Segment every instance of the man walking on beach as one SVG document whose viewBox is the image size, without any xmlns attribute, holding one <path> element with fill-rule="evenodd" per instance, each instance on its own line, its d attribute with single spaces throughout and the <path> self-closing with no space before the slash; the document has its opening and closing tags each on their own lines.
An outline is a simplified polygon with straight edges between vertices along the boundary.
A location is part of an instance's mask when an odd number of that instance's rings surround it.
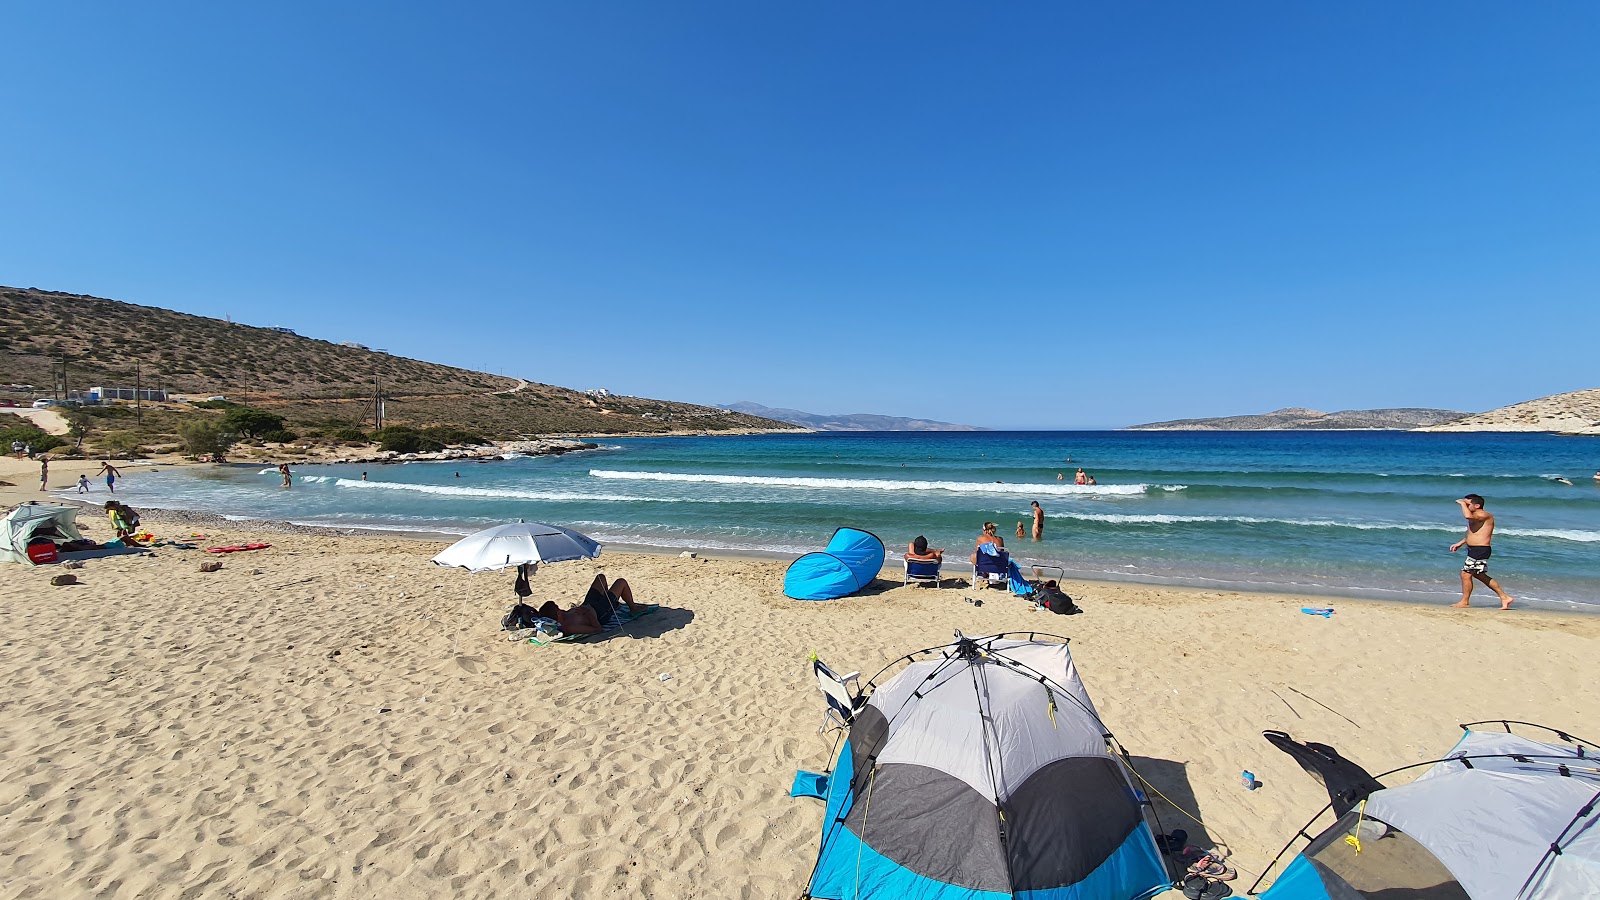
<svg viewBox="0 0 1600 900">
<path fill-rule="evenodd" d="M 103 462 L 101 468 L 97 474 L 104 474 L 108 491 L 114 494 L 115 490 L 114 485 L 116 480 L 120 473 L 117 469 L 108 462 Z"/>
<path fill-rule="evenodd" d="M 1491 545 L 1495 523 L 1493 515 L 1486 512 L 1483 498 L 1476 494 L 1469 494 L 1456 501 L 1467 521 L 1467 533 L 1463 540 L 1451 545 L 1450 550 L 1453 554 L 1463 546 L 1467 547 L 1467 558 L 1461 571 L 1462 599 L 1453 606 L 1460 608 L 1468 607 L 1475 579 L 1482 582 L 1499 596 L 1502 610 L 1511 608 L 1513 600 L 1488 573 L 1488 562 L 1492 554 Z"/>
<path fill-rule="evenodd" d="M 42 492 L 47 490 L 49 460 L 48 456 L 40 456 L 38 460 L 40 464 L 40 491 Z"/>
<path fill-rule="evenodd" d="M 1042 540 L 1044 524 L 1044 513 L 1038 501 L 1032 501 L 1032 515 L 1033 519 L 1032 530 L 1032 536 L 1033 540 L 1038 541 Z"/>
</svg>

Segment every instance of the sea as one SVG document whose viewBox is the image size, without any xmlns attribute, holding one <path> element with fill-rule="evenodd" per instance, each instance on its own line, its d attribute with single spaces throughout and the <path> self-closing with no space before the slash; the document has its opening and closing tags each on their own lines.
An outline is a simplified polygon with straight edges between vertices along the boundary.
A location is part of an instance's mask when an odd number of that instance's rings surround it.
<svg viewBox="0 0 1600 900">
<path fill-rule="evenodd" d="M 1597 612 L 1600 604 L 1600 439 L 1538 434 L 1364 432 L 1048 432 L 850 433 L 607 439 L 598 450 L 548 457 L 472 462 L 297 466 L 294 487 L 283 490 L 275 468 L 258 465 L 128 471 L 117 493 L 132 506 L 178 508 L 323 526 L 457 534 L 516 519 L 561 523 L 613 546 L 794 556 L 823 546 L 838 525 L 877 533 L 896 559 L 918 534 L 948 550 L 946 574 L 961 574 L 983 521 L 994 521 L 1019 563 L 1071 578 L 1380 598 L 1438 604 L 1458 600 L 1461 556 L 1447 550 L 1465 532 L 1455 499 L 1478 492 L 1498 519 L 1491 573 L 1526 606 Z M 1014 537 L 1017 523 L 1030 524 L 1030 501 L 1039 501 L 1047 518 L 1042 541 Z M 1072 483 L 1080 466 L 1099 482 L 1092 486 Z M 1487 606 L 1494 598 L 1481 586 L 1474 600 Z"/>
</svg>

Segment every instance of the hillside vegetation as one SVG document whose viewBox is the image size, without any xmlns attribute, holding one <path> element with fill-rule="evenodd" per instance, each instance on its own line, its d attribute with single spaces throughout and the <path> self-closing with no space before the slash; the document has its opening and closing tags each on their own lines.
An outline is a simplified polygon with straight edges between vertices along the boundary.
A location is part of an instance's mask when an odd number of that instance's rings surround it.
<svg viewBox="0 0 1600 900">
<path fill-rule="evenodd" d="M 33 385 L 33 390 L 4 394 L 19 401 L 53 394 L 53 369 L 65 353 L 68 388 L 76 392 L 94 386 L 134 387 L 136 369 L 145 388 L 160 387 L 198 400 L 213 395 L 281 416 L 288 431 L 302 438 L 337 437 L 350 441 L 374 426 L 374 383 L 381 380 L 386 425 L 448 428 L 497 440 L 548 434 L 600 434 L 789 429 L 784 423 L 700 405 L 630 397 L 596 397 L 571 389 L 442 365 L 274 330 L 95 297 L 23 288 L 0 287 L 0 387 L 10 383 Z M 142 442 L 173 436 L 185 417 L 223 415 L 219 410 L 199 410 L 185 404 L 146 405 L 140 425 L 121 413 L 100 414 Z"/>
</svg>

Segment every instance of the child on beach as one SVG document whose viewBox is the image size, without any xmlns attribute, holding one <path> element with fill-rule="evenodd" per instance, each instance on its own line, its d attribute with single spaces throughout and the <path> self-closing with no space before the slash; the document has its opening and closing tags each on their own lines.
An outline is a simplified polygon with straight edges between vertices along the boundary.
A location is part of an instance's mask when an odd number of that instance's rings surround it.
<svg viewBox="0 0 1600 900">
<path fill-rule="evenodd" d="M 80 474 L 78 485 L 78 493 L 88 493 L 90 489 L 88 477 L 86 474 Z"/>
</svg>

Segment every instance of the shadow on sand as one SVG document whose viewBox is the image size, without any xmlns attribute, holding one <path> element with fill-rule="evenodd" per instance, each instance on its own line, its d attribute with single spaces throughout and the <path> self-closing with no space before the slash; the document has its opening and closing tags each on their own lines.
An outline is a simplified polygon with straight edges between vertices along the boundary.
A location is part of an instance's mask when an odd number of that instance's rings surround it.
<svg viewBox="0 0 1600 900">
<path fill-rule="evenodd" d="M 592 636 L 578 643 L 589 644 L 602 643 L 619 639 L 645 639 L 659 637 L 669 632 L 685 628 L 695 617 L 694 611 L 687 609 L 660 607 L 654 612 L 631 621 L 618 630 Z"/>
<path fill-rule="evenodd" d="M 1202 815 L 1188 777 L 1186 763 L 1158 758 L 1130 756 L 1133 767 L 1149 786 L 1146 790 L 1159 823 L 1157 828 L 1169 833 L 1181 828 L 1188 833 L 1186 844 L 1204 848 L 1218 846 L 1203 824 L 1190 817 Z M 1173 864 L 1169 856 L 1169 869 Z"/>
</svg>

